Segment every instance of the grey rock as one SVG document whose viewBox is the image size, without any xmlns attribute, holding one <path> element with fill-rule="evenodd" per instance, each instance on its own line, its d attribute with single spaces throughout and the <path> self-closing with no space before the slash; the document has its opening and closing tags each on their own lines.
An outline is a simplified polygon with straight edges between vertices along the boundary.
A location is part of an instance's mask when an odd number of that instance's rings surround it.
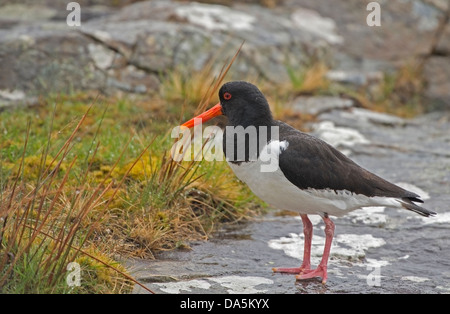
<svg viewBox="0 0 450 314">
<path fill-rule="evenodd" d="M 132 65 L 129 65 L 119 69 L 111 69 L 107 71 L 108 75 L 106 84 L 106 88 L 105 92 L 109 94 L 113 94 L 119 90 L 128 93 L 132 93 L 143 94 L 147 93 L 152 92 L 158 89 L 160 83 L 157 75 L 151 74 L 136 67 Z"/>
<path fill-rule="evenodd" d="M 231 57 L 245 39 L 246 43 L 233 69 L 234 79 L 262 76 L 272 81 L 288 81 L 286 66 L 289 59 L 296 64 L 304 62 L 317 50 L 323 52 L 330 48 L 340 37 L 334 33 L 335 26 L 332 20 L 321 17 L 317 12 L 297 10 L 293 13 L 275 13 L 265 8 L 242 4 L 235 7 L 194 3 L 179 3 L 171 1 L 147 1 L 131 4 L 119 9 L 107 9 L 104 14 L 95 14 L 94 7 L 82 3 L 82 16 L 88 8 L 91 13 L 90 19 L 83 19 L 81 27 L 71 28 L 66 25 L 64 17 L 68 13 L 60 1 L 54 9 L 45 1 L 39 1 L 33 6 L 26 4 L 8 4 L 0 17 L 10 16 L 12 22 L 4 30 L 0 29 L 0 65 L 3 71 L 0 75 L 0 89 L 21 90 L 30 95 L 93 89 L 111 93 L 116 89 L 127 92 L 144 93 L 157 90 L 159 86 L 159 77 L 175 68 L 191 71 L 201 70 L 211 59 L 224 60 Z M 327 27 L 320 33 L 301 24 L 299 14 L 310 21 Z M 218 73 L 223 63 L 219 61 L 216 68 Z"/>
<path fill-rule="evenodd" d="M 381 1 L 382 13 L 382 27 L 368 27 L 365 22 L 367 0 L 335 0 L 331 6 L 327 1 L 305 0 L 285 0 L 273 10 L 243 2 L 234 2 L 229 6 L 190 2 L 178 2 L 167 0 L 143 1 L 125 5 L 119 1 L 113 7 L 109 1 L 78 1 L 82 7 L 82 26 L 77 28 L 67 27 L 65 19 L 68 13 L 65 1 L 31 0 L 14 1 L 6 0 L 0 10 L 0 90 L 22 90 L 28 95 L 44 94 L 49 92 L 94 89 L 114 94 L 115 89 L 126 92 L 149 92 L 158 90 L 160 77 L 176 68 L 187 72 L 200 70 L 212 59 L 217 60 L 214 74 L 218 73 L 224 61 L 229 59 L 245 39 L 245 44 L 227 79 L 264 78 L 272 82 L 290 81 L 286 68 L 299 69 L 316 59 L 334 68 L 326 76 L 330 80 L 358 87 L 370 87 L 382 83 L 385 72 L 392 73 L 407 60 L 430 53 L 436 31 L 448 12 L 448 2 L 440 0 L 409 0 Z M 449 100 L 447 83 L 450 79 L 445 63 L 448 58 L 450 28 L 448 24 L 437 45 L 435 54 L 425 65 L 425 78 L 428 83 L 426 98 L 436 107 L 448 107 Z"/>
<path fill-rule="evenodd" d="M 379 131 L 381 127 L 391 128 L 396 127 L 403 127 L 412 121 L 402 119 L 392 115 L 377 113 L 361 108 L 351 108 L 348 110 L 335 110 L 324 112 L 317 117 L 321 121 L 330 121 L 339 127 L 349 128 L 359 130 L 365 130 L 375 133 Z M 377 135 L 372 135 L 373 137 Z"/>
<path fill-rule="evenodd" d="M 301 31 L 309 32 L 331 44 L 342 44 L 344 41 L 342 37 L 337 34 L 337 29 L 336 24 L 334 20 L 330 18 L 321 16 L 318 12 L 312 10 L 304 9 L 297 9 L 292 13 L 291 18 L 294 24 L 299 27 Z"/>
<path fill-rule="evenodd" d="M 0 111 L 6 108 L 21 105 L 26 105 L 28 106 L 33 105 L 38 102 L 36 97 L 27 97 L 27 95 L 23 92 L 25 91 L 17 90 L 0 90 Z"/>
<path fill-rule="evenodd" d="M 436 34 L 439 30 L 441 22 L 445 20 L 449 13 L 449 2 L 445 0 L 407 0 L 377 1 L 381 8 L 381 27 L 370 27 L 364 22 L 367 15 L 366 7 L 370 0 L 335 0 L 332 5 L 326 1 L 304 0 L 291 0 L 285 2 L 284 7 L 293 10 L 300 6 L 318 12 L 321 16 L 331 18 L 335 23 L 337 32 L 343 39 L 343 43 L 334 54 L 334 64 L 333 71 L 330 75 L 332 80 L 363 86 L 369 81 L 365 74 L 370 72 L 374 73 L 381 72 L 393 73 L 406 63 L 430 54 L 435 40 Z M 450 77 L 446 70 L 450 61 L 449 57 L 450 37 L 450 23 L 447 18 L 445 30 L 440 38 L 435 53 L 448 58 L 435 60 L 433 56 L 425 67 L 424 76 L 425 81 L 429 82 L 424 103 L 431 110 L 438 108 L 449 108 L 450 96 L 445 92 L 446 82 L 450 82 Z M 443 65 L 446 60 L 448 65 Z"/>
<path fill-rule="evenodd" d="M 305 113 L 313 115 L 317 115 L 326 112 L 336 109 L 346 109 L 350 108 L 354 106 L 354 102 L 352 100 L 329 96 L 320 96 L 308 97 L 302 96 L 297 98 L 293 101 L 292 106 L 293 110 L 301 113 Z"/>
<path fill-rule="evenodd" d="M 425 96 L 429 104 L 432 109 L 441 109 L 450 108 L 450 56 L 434 56 L 429 59 L 425 65 L 424 70 L 426 77 L 427 82 L 427 86 L 425 92 Z"/>
<path fill-rule="evenodd" d="M 437 53 L 443 55 L 450 57 L 450 23 L 447 23 L 447 24 L 444 29 L 436 48 Z"/>
<path fill-rule="evenodd" d="M 412 1 L 412 15 L 418 19 L 417 27 L 419 31 L 434 31 L 438 28 L 439 24 L 439 18 L 442 17 L 442 12 L 434 7 L 420 1 Z"/>
<path fill-rule="evenodd" d="M 257 23 L 256 17 L 252 14 L 250 14 L 224 6 L 218 5 L 212 5 L 197 3 L 194 2 L 187 5 L 183 5 L 175 8 L 174 14 L 180 19 L 184 19 L 189 23 L 211 31 L 219 30 L 228 32 L 245 31 L 250 31 L 254 29 Z"/>
<path fill-rule="evenodd" d="M 384 73 L 381 71 L 367 72 L 352 70 L 348 71 L 342 70 L 332 70 L 327 72 L 326 78 L 332 81 L 345 84 L 349 84 L 357 86 L 365 86 L 369 84 L 377 84 L 381 83 L 384 77 Z"/>
<path fill-rule="evenodd" d="M 352 150 L 355 145 L 368 144 L 371 142 L 365 137 L 357 130 L 351 128 L 345 127 L 339 127 L 335 125 L 333 121 L 323 121 L 313 125 L 313 134 L 318 137 L 325 141 L 334 147 L 339 149 L 343 153 L 348 156 L 352 154 Z"/>
<path fill-rule="evenodd" d="M 16 3 L 14 4 L 10 3 L 2 6 L 0 10 L 0 20 L 3 21 L 8 20 L 13 21 L 16 23 L 20 22 L 23 23 L 28 23 L 32 21 L 37 21 L 48 20 L 55 17 L 57 14 L 57 10 L 51 7 L 47 6 L 32 4 L 24 4 Z"/>
<path fill-rule="evenodd" d="M 444 12 L 446 12 L 449 8 L 449 2 L 446 0 L 426 0 L 423 2 L 430 4 L 434 6 L 440 10 Z"/>
<path fill-rule="evenodd" d="M 89 55 L 93 62 L 96 68 L 97 68 L 104 71 L 111 68 L 113 66 L 114 60 L 118 57 L 117 53 L 112 50 L 107 48 L 103 45 L 101 45 L 96 43 L 92 43 L 87 45 Z"/>
<path fill-rule="evenodd" d="M 69 31 L 52 28 L 53 24 L 45 24 L 40 27 L 34 27 L 30 29 L 17 29 L 12 32 L 0 33 L 0 66 L 2 70 L 0 74 L 0 89 L 22 90 L 28 95 L 46 94 L 52 92 L 69 92 L 82 88 L 101 89 L 104 76 L 96 70 L 87 52 L 87 47 L 90 41 L 75 31 Z"/>
<path fill-rule="evenodd" d="M 346 117 L 352 117 L 357 120 L 364 123 L 381 124 L 381 125 L 394 126 L 398 125 L 401 126 L 407 122 L 405 120 L 396 116 L 384 113 L 380 113 L 369 110 L 362 108 L 353 108 L 349 111 L 341 112 Z"/>
<path fill-rule="evenodd" d="M 366 17 L 370 12 L 365 9 L 370 0 L 335 0 L 332 5 L 326 1 L 304 0 L 289 0 L 284 5 L 292 10 L 299 6 L 316 11 L 321 15 L 332 19 L 337 27 L 337 33 L 345 40 L 341 49 L 351 56 L 358 58 L 364 57 L 378 60 L 399 61 L 409 57 L 427 53 L 432 41 L 433 35 L 445 13 L 432 4 L 417 0 L 405 0 L 379 1 L 381 9 L 381 27 L 371 27 L 366 24 Z"/>
<path fill-rule="evenodd" d="M 307 32 L 299 32 L 299 28 L 284 15 L 276 15 L 266 9 L 240 5 L 235 9 L 224 6 L 195 3 L 181 4 L 168 1 L 148 1 L 133 4 L 110 16 L 84 25 L 80 31 L 118 51 L 137 67 L 153 73 L 189 65 L 194 70 L 199 70 L 213 57 L 219 53 L 219 60 L 226 56 L 231 57 L 242 42 L 246 41 L 240 57 L 233 67 L 236 77 L 260 74 L 273 81 L 287 80 L 286 63 L 288 55 L 295 55 L 298 60 L 305 58 L 305 49 L 314 50 L 330 46 L 323 43 L 316 44 L 311 41 L 318 36 Z"/>
</svg>

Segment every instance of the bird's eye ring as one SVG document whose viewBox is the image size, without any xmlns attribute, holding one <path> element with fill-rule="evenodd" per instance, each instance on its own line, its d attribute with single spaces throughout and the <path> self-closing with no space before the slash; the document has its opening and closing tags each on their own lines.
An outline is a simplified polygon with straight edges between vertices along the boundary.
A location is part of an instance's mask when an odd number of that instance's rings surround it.
<svg viewBox="0 0 450 314">
<path fill-rule="evenodd" d="M 225 100 L 228 100 L 232 98 L 232 96 L 229 92 L 225 92 L 223 96 Z"/>
</svg>

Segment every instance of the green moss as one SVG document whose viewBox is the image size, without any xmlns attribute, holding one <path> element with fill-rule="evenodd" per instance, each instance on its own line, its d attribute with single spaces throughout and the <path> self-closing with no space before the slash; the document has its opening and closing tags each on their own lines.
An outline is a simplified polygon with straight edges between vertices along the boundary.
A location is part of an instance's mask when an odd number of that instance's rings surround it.
<svg viewBox="0 0 450 314">
<path fill-rule="evenodd" d="M 10 209 L 0 207 L 0 215 L 17 215 L 9 220 L 2 247 L 17 246 L 14 255 L 21 255 L 14 263 L 11 275 L 0 276 L 3 293 L 38 293 L 47 292 L 70 293 L 89 293 L 130 292 L 129 285 L 124 281 L 117 281 L 122 275 L 80 252 L 76 261 L 81 264 L 84 280 L 81 287 L 69 289 L 63 279 L 65 275 L 63 265 L 74 252 L 70 246 L 61 251 L 48 250 L 60 242 L 51 238 L 60 235 L 60 230 L 69 230 L 74 223 L 79 223 L 79 229 L 72 234 L 63 233 L 74 247 L 81 245 L 96 248 L 96 255 L 126 271 L 108 257 L 119 255 L 149 257 L 157 250 L 183 248 L 190 239 L 202 239 L 222 222 L 238 220 L 254 214 L 261 204 L 243 184 L 237 181 L 225 162 L 183 162 L 179 164 L 172 161 L 168 153 L 174 141 L 169 132 L 178 124 L 176 118 L 167 114 L 165 103 L 158 98 L 148 100 L 122 99 L 97 99 L 85 94 L 76 94 L 71 96 L 61 95 L 45 99 L 36 107 L 0 112 L 0 200 L 9 199 L 16 181 L 18 187 Z M 46 218 L 43 230 L 49 236 L 43 246 L 40 237 L 19 239 L 31 232 L 18 232 L 12 223 L 21 219 L 30 225 Z M 53 264 L 60 270 L 58 280 L 47 280 Z M 90 206 L 83 216 L 77 216 L 83 206 Z M 0 264 L 2 260 L 7 252 L 0 247 Z M 147 145 L 149 149 L 141 155 Z M 74 134 L 82 118 L 82 123 Z"/>
</svg>

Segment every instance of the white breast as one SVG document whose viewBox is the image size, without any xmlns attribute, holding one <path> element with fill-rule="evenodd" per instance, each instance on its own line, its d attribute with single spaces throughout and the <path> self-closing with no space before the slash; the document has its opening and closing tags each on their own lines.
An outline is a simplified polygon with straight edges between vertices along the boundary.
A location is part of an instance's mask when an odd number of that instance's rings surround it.
<svg viewBox="0 0 450 314">
<path fill-rule="evenodd" d="M 348 212 L 362 207 L 373 206 L 383 206 L 401 208 L 400 202 L 393 198 L 377 197 L 370 197 L 360 194 L 355 194 L 345 190 L 337 191 L 326 189 L 319 190 L 313 189 L 308 189 L 302 190 L 289 181 L 278 166 L 279 156 L 288 146 L 289 143 L 285 141 L 272 141 L 261 150 L 260 158 L 256 161 L 243 162 L 239 164 L 228 162 L 231 168 L 239 179 L 247 184 L 254 194 L 270 205 L 276 208 L 294 211 L 304 214 L 317 214 L 323 216 L 325 213 L 332 216 L 342 216 Z"/>
</svg>

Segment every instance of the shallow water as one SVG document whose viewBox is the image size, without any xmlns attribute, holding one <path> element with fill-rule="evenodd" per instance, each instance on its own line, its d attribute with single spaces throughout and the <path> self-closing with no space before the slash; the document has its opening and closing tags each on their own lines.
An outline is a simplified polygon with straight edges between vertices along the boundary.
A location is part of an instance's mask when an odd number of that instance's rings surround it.
<svg viewBox="0 0 450 314">
<path fill-rule="evenodd" d="M 301 231 L 301 221 L 290 216 L 282 216 L 266 215 L 259 221 L 227 227 L 208 242 L 194 243 L 190 252 L 177 251 L 162 253 L 156 261 L 134 261 L 134 271 L 138 279 L 145 281 L 148 287 L 158 293 L 450 293 L 450 247 L 449 235 L 444 226 L 448 223 L 437 220 L 424 224 L 419 218 L 412 219 L 405 213 L 396 211 L 387 218 L 388 228 L 381 228 L 359 223 L 353 223 L 351 217 L 336 220 L 336 234 L 329 263 L 329 278 L 326 285 L 322 285 L 319 279 L 296 282 L 294 276 L 272 273 L 271 268 L 276 266 L 297 267 L 301 262 L 303 242 Z M 320 259 L 323 247 L 323 222 L 318 222 L 314 227 L 315 234 L 312 246 L 312 263 L 317 264 Z M 390 228 L 391 222 L 397 224 L 401 219 L 403 227 L 399 229 Z M 162 283 L 159 278 L 163 275 L 167 277 Z M 416 226 L 419 220 L 422 227 Z M 229 234 L 237 235 L 230 239 Z M 238 237 L 241 232 L 245 237 Z"/>
</svg>

